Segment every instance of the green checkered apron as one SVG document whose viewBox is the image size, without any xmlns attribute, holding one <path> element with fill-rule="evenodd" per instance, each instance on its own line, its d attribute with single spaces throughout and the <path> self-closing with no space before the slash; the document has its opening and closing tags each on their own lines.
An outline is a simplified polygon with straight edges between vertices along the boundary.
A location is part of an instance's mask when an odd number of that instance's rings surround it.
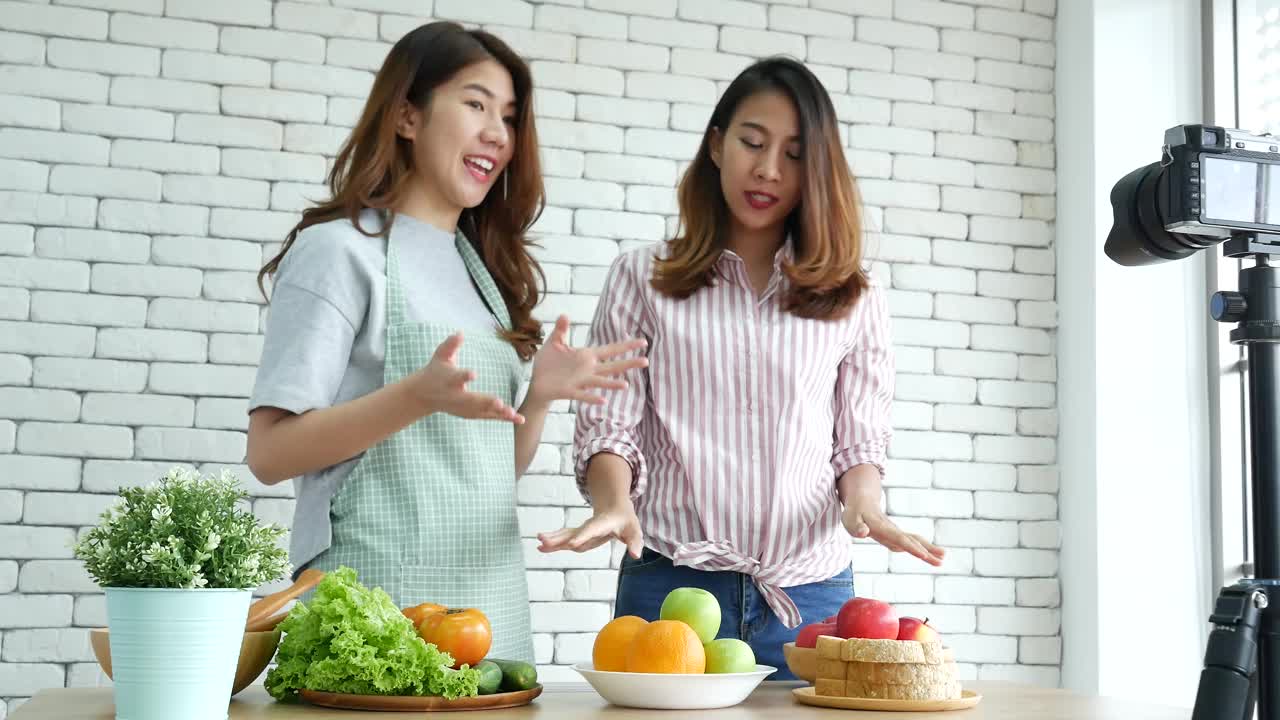
<svg viewBox="0 0 1280 720">
<path fill-rule="evenodd" d="M 439 412 L 417 421 L 369 449 L 331 500 L 332 544 L 310 566 L 329 571 L 343 564 L 355 569 L 364 585 L 382 587 L 401 608 L 428 601 L 458 608 L 477 607 L 489 618 L 493 633 L 492 657 L 534 662 L 528 594 L 516 509 L 513 425 L 504 421 L 463 419 Z M 439 344 L 457 329 L 445 324 L 409 322 L 393 234 L 388 241 L 386 269 L 388 324 L 386 335 L 384 384 L 393 384 L 427 364 Z M 458 366 L 477 371 L 469 390 L 495 395 L 512 405 L 521 379 L 520 361 L 512 346 L 493 333 L 467 333 L 457 357 Z M 459 231 L 454 242 L 489 309 L 504 327 L 511 326 L 508 311 L 491 276 L 467 239 Z"/>
</svg>

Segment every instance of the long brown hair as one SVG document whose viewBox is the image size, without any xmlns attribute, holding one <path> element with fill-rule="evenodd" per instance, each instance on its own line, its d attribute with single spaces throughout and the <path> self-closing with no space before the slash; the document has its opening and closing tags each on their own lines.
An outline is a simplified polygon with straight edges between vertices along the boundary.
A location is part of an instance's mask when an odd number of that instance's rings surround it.
<svg viewBox="0 0 1280 720">
<path fill-rule="evenodd" d="M 332 198 L 303 211 L 301 221 L 289 232 L 279 253 L 260 270 L 257 280 L 265 298 L 264 278 L 274 274 L 299 233 L 310 225 L 348 218 L 359 231 L 370 237 L 389 233 L 394 209 L 405 193 L 413 171 L 412 144 L 395 132 L 401 102 L 407 101 L 418 108 L 426 108 L 433 91 L 468 65 L 494 59 L 510 72 L 516 96 L 514 154 L 500 181 L 502 191 L 491 191 L 477 207 L 463 209 L 458 225 L 476 248 L 501 293 L 511 317 L 513 327 L 500 333 L 525 360 L 531 358 L 542 339 L 541 325 L 532 317 L 543 272 L 528 250 L 532 243 L 525 235 L 546 206 L 532 103 L 532 81 L 528 66 L 506 43 L 490 33 L 443 21 L 425 24 L 407 33 L 392 47 L 378 72 L 358 122 L 339 151 L 327 180 Z M 369 231 L 359 225 L 359 214 L 367 207 L 384 211 L 383 227 Z"/>
<path fill-rule="evenodd" d="M 782 265 L 791 285 L 783 300 L 784 309 L 802 318 L 831 319 L 846 315 L 868 284 L 863 259 L 861 203 L 841 145 L 836 114 L 831 99 L 814 74 L 800 62 L 784 57 L 771 57 L 750 65 L 729 85 L 711 115 L 701 145 L 678 185 L 681 234 L 669 242 L 667 251 L 656 261 L 650 285 L 668 297 L 685 298 L 714 282 L 713 268 L 726 244 L 730 212 L 722 193 L 719 170 L 711 157 L 712 129 L 726 132 L 739 105 L 750 96 L 762 91 L 780 91 L 791 98 L 799 116 L 804 172 L 799 203 L 785 222 L 794 244 L 794 259 Z"/>
</svg>

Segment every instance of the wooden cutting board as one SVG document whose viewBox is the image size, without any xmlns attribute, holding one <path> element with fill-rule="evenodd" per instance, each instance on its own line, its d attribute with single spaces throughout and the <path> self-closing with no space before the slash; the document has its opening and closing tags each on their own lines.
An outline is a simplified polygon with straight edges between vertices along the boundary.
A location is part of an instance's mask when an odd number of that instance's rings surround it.
<svg viewBox="0 0 1280 720">
<path fill-rule="evenodd" d="M 450 700 L 436 696 L 394 696 L 360 695 L 301 690 L 299 694 L 303 701 L 315 705 L 338 709 L 415 712 L 482 710 L 517 707 L 529 704 L 542 693 L 543 687 L 539 685 L 528 690 L 460 698 Z"/>
</svg>

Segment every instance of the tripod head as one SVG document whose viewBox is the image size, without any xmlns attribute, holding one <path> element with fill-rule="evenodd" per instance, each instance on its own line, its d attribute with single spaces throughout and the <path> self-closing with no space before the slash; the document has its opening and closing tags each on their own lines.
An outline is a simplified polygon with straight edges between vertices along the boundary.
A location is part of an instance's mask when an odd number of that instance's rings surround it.
<svg viewBox="0 0 1280 720">
<path fill-rule="evenodd" d="M 1230 238 L 1223 243 L 1223 252 L 1224 256 L 1235 258 L 1250 256 L 1268 256 L 1280 254 L 1280 234 L 1272 234 L 1252 232 L 1234 233 Z"/>
<path fill-rule="evenodd" d="M 1234 233 L 1223 244 L 1223 256 L 1234 258 L 1254 257 L 1256 262 L 1255 266 L 1240 269 L 1239 291 L 1218 291 L 1210 298 L 1210 317 L 1219 322 L 1240 324 L 1230 332 L 1230 340 L 1238 345 L 1262 342 L 1280 342 L 1280 290 L 1277 286 L 1277 271 L 1271 263 L 1272 256 L 1280 255 L 1280 234 L 1266 234 L 1251 232 Z"/>
</svg>

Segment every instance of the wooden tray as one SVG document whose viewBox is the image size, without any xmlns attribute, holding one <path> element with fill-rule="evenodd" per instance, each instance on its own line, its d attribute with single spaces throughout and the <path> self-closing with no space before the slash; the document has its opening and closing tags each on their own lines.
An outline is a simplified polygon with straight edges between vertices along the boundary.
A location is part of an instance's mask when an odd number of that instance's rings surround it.
<svg viewBox="0 0 1280 720">
<path fill-rule="evenodd" d="M 311 704 L 331 708 L 360 710 L 416 712 L 477 710 L 507 708 L 527 705 L 542 693 L 544 687 L 540 684 L 528 690 L 460 698 L 450 700 L 437 696 L 387 696 L 334 693 L 302 689 L 299 693 L 302 700 Z"/>
<path fill-rule="evenodd" d="M 962 695 L 960 699 L 922 701 L 823 696 L 816 695 L 814 687 L 795 688 L 792 692 L 796 700 L 802 704 L 828 708 L 875 711 L 900 711 L 923 712 L 967 709 L 977 705 L 983 697 L 972 690 L 962 690 Z"/>
</svg>

